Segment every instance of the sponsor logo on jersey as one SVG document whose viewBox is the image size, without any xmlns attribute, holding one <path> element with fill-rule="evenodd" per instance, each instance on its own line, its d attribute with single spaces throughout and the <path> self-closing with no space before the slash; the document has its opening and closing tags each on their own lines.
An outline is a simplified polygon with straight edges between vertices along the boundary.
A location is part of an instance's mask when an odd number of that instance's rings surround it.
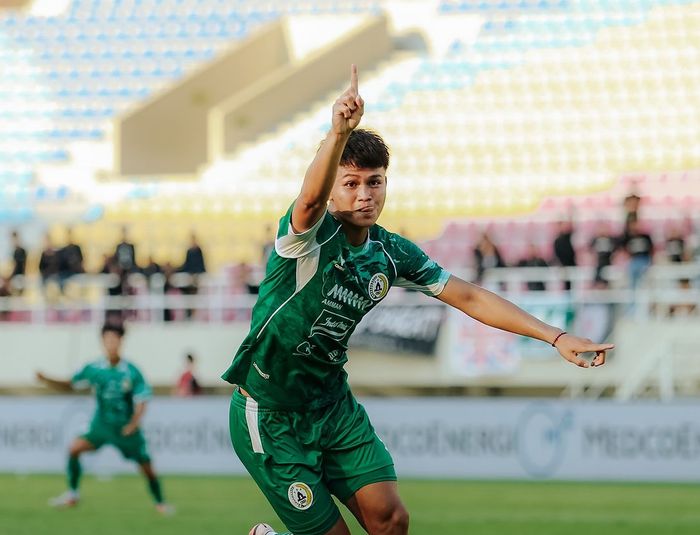
<svg viewBox="0 0 700 535">
<path fill-rule="evenodd" d="M 343 340 L 354 326 L 355 321 L 334 312 L 324 309 L 315 321 L 311 328 L 310 335 L 318 334 L 326 336 L 337 341 Z"/>
<path fill-rule="evenodd" d="M 321 303 L 327 306 L 328 306 L 337 310 L 342 310 L 342 305 L 333 301 L 329 299 L 324 299 Z"/>
<path fill-rule="evenodd" d="M 370 298 L 374 301 L 378 301 L 382 299 L 387 295 L 389 288 L 389 282 L 387 276 L 383 273 L 375 273 L 371 278 L 368 287 L 368 291 Z"/>
<path fill-rule="evenodd" d="M 288 495 L 290 503 L 296 508 L 300 510 L 307 510 L 313 503 L 313 493 L 310 487 L 306 484 L 302 482 L 296 482 L 291 484 L 288 490 Z"/>
<path fill-rule="evenodd" d="M 326 295 L 327 297 L 349 305 L 363 312 L 373 303 L 361 295 L 346 288 L 336 283 Z M 387 282 L 387 288 L 388 286 L 388 280 Z"/>
<path fill-rule="evenodd" d="M 332 361 L 336 361 L 342 356 L 343 352 L 340 350 L 335 350 L 331 351 L 328 355 L 329 359 Z"/>
<path fill-rule="evenodd" d="M 121 388 L 123 392 L 127 392 L 131 390 L 132 387 L 131 382 L 129 378 L 124 378 L 122 381 Z"/>
</svg>

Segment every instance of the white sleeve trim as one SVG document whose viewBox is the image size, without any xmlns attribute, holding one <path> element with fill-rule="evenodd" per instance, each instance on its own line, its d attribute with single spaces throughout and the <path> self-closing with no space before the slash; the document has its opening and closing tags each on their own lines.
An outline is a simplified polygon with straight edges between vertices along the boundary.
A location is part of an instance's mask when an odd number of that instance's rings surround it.
<svg viewBox="0 0 700 535">
<path fill-rule="evenodd" d="M 135 395 L 133 397 L 134 402 L 139 403 L 144 403 L 150 400 L 152 396 L 151 396 L 150 392 L 148 393 L 143 393 Z"/>
<path fill-rule="evenodd" d="M 286 235 L 280 237 L 275 240 L 275 249 L 277 254 L 283 258 L 299 258 L 308 254 L 313 251 L 316 245 L 316 236 L 326 217 L 327 210 L 324 210 L 318 221 L 310 228 L 300 233 L 296 233 L 293 228 L 290 220 Z"/>
<path fill-rule="evenodd" d="M 402 277 L 397 277 L 394 282 L 394 285 L 400 287 L 408 289 L 420 291 L 425 294 L 436 298 L 444 289 L 451 275 L 449 272 L 443 269 L 437 282 L 429 285 L 423 285 L 417 284 Z"/>
</svg>

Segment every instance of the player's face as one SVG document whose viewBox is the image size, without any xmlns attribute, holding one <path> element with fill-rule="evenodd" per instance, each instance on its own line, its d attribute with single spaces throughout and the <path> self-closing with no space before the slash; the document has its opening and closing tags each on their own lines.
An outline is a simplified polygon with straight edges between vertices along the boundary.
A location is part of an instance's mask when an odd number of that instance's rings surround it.
<svg viewBox="0 0 700 535">
<path fill-rule="evenodd" d="M 357 227 L 370 227 L 376 222 L 383 208 L 386 195 L 386 169 L 382 167 L 371 169 L 360 169 L 353 167 L 339 166 L 336 178 L 330 197 L 330 211 L 343 221 Z"/>
<path fill-rule="evenodd" d="M 104 348 L 106 353 L 109 358 L 114 358 L 119 356 L 122 340 L 122 339 L 117 333 L 110 331 L 106 331 L 102 336 L 102 340 Z"/>
</svg>

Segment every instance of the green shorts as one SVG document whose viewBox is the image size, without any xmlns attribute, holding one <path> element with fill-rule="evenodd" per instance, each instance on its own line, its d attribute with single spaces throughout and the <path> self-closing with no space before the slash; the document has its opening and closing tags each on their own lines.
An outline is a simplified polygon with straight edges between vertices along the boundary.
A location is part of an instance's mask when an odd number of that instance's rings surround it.
<svg viewBox="0 0 700 535">
<path fill-rule="evenodd" d="M 237 389 L 232 396 L 230 411 L 230 431 L 234 449 L 248 471 L 287 528 L 296 535 L 324 535 L 337 521 L 341 513 L 331 496 L 335 496 L 344 503 L 365 485 L 382 481 L 396 481 L 393 459 L 375 432 L 364 409 L 349 392 L 337 402 L 324 408 L 304 412 L 272 410 L 260 407 L 253 399 L 243 396 Z"/>
<path fill-rule="evenodd" d="M 135 461 L 140 464 L 148 462 L 151 460 L 145 438 L 140 428 L 134 433 L 128 436 L 122 436 L 121 431 L 123 426 L 108 424 L 98 421 L 93 421 L 87 433 L 80 436 L 94 446 L 96 450 L 105 445 L 112 445 L 118 449 L 125 458 Z"/>
</svg>

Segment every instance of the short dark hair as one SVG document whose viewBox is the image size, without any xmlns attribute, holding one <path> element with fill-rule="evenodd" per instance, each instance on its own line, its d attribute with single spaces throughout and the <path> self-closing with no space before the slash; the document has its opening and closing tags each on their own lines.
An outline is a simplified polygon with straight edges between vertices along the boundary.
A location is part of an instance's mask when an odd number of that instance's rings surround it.
<svg viewBox="0 0 700 535">
<path fill-rule="evenodd" d="M 108 332 L 112 332 L 116 334 L 121 338 L 125 335 L 125 328 L 123 324 L 119 323 L 107 322 L 102 326 L 101 333 L 103 335 Z"/>
<path fill-rule="evenodd" d="M 340 166 L 354 167 L 359 169 L 388 168 L 390 154 L 387 146 L 381 136 L 375 132 L 367 129 L 356 129 L 351 132 L 342 154 L 340 162 Z"/>
</svg>

